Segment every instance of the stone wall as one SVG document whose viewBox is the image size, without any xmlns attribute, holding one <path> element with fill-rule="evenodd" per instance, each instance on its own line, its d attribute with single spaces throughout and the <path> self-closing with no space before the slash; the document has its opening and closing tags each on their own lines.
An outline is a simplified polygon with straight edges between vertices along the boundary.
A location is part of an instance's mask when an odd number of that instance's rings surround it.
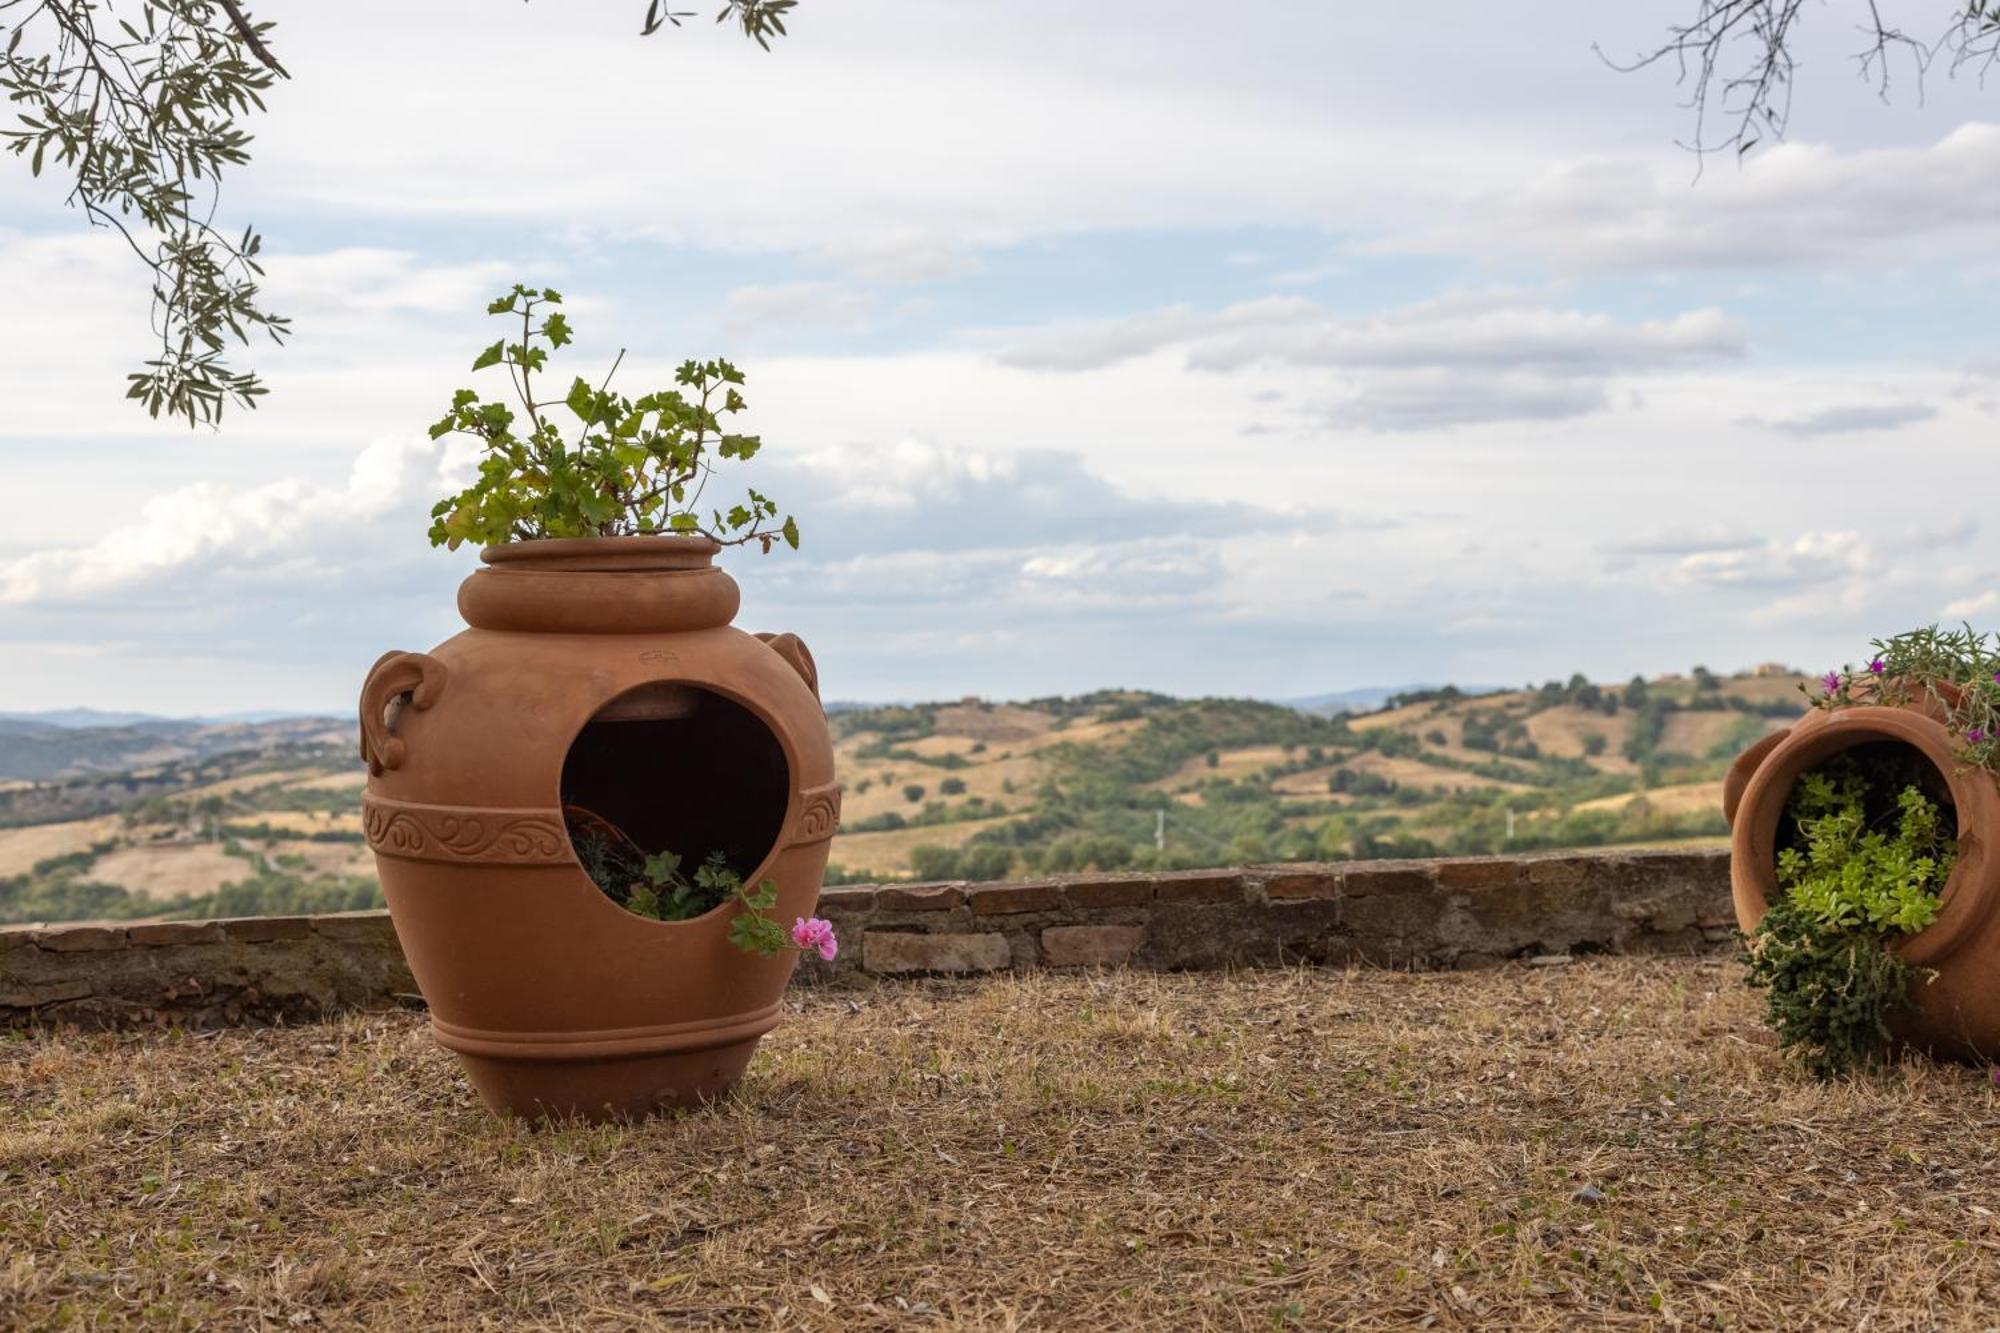
<svg viewBox="0 0 2000 1333">
<path fill-rule="evenodd" d="M 1042 967 L 1128 966 L 1167 970 L 1316 963 L 1428 968 L 1490 966 L 1506 960 L 1596 952 L 1694 952 L 1725 947 L 1733 929 L 1726 852 L 1583 853 L 1585 854 L 1332 864 L 1299 864 L 1140 875 L 1087 875 L 1020 883 L 857 886 L 825 889 L 818 910 L 836 924 L 843 948 L 834 964 L 809 959 L 798 975 L 807 982 L 847 975 L 967 974 Z M 419 1002 L 385 912 L 166 924 L 0 927 L 0 1024 L 197 1025 L 310 1017 L 332 1009 L 381 1007 Z"/>
<path fill-rule="evenodd" d="M 130 925 L 0 926 L 0 1026 L 73 1023 L 95 1027 L 119 1027 L 174 1023 L 197 1026 L 315 1018 L 337 1009 L 378 1008 L 421 1002 L 386 912 L 377 911 L 304 917 L 275 917 Z"/>
</svg>

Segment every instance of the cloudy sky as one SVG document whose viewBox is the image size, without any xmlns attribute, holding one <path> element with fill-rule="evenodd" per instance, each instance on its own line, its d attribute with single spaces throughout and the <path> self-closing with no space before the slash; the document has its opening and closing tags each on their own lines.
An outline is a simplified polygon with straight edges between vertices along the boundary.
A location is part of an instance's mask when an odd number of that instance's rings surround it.
<svg viewBox="0 0 2000 1333">
<path fill-rule="evenodd" d="M 1614 73 L 1592 51 L 1635 52 L 1693 0 L 1430 7 L 1075 1 L 802 0 L 790 38 L 767 55 L 705 23 L 640 41 L 637 0 L 264 3 L 292 75 L 257 125 L 256 161 L 229 182 L 223 216 L 265 232 L 272 303 L 298 325 L 289 348 L 254 350 L 271 399 L 214 432 L 152 423 L 118 397 L 145 348 L 145 284 L 126 254 L 8 160 L 0 164 L 0 287 L 8 306 L 0 371 L 0 709 L 89 705 L 174 712 L 347 707 L 367 665 L 386 648 L 425 648 L 459 629 L 451 596 L 474 558 L 428 548 L 426 511 L 465 467 L 424 437 L 491 330 L 483 301 L 516 279 L 563 288 L 582 338 L 561 361 L 589 376 L 627 347 L 620 383 L 638 393 L 685 355 L 729 355 L 746 369 L 765 489 L 800 517 L 801 554 L 731 554 L 748 628 L 801 632 L 834 698 L 1011 697 L 1112 685 L 1279 697 L 1422 679 L 1488 682 L 1853 658 L 1868 637 L 1940 618 L 2000 622 L 1995 433 L 2000 430 L 2000 90 L 1933 77 L 1920 100 L 1906 77 L 1887 106 L 1854 77 L 1846 0 L 1811 12 L 1790 142 L 1696 173 L 1671 72 Z"/>
</svg>

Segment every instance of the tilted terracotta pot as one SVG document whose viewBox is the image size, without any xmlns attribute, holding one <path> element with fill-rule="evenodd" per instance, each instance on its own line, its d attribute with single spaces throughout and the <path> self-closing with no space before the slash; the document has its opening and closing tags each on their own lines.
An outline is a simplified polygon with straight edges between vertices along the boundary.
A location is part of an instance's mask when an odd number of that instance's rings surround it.
<svg viewBox="0 0 2000 1333">
<path fill-rule="evenodd" d="M 360 698 L 361 748 L 370 768 L 363 819 L 399 939 L 430 1010 L 435 1038 L 458 1054 L 471 1081 L 491 1108 L 523 1115 L 627 1116 L 709 1100 L 733 1086 L 778 1014 L 797 953 L 755 958 L 728 942 L 732 904 L 688 922 L 657 922 L 629 913 L 592 883 L 574 853 L 561 811 L 571 801 L 613 821 L 650 851 L 675 850 L 692 866 L 720 849 L 750 884 L 776 881 L 780 923 L 813 913 L 841 800 L 812 658 L 794 635 L 751 635 L 731 627 L 740 593 L 705 538 L 641 537 L 527 542 L 490 548 L 457 595 L 468 629 L 426 653 L 387 653 L 370 672 Z"/>
<path fill-rule="evenodd" d="M 1751 931 L 1779 891 L 1776 880 L 1777 841 L 1787 800 L 1800 776 L 1845 750 L 1877 743 L 1900 743 L 1916 750 L 1938 773 L 1953 806 L 1959 832 L 1957 863 L 1942 892 L 1940 912 L 1931 925 L 1896 946 L 1911 965 L 1936 972 L 1935 981 L 1913 985 L 1915 1008 L 1897 1022 L 1898 1036 L 1909 1045 L 1947 1058 L 1984 1059 L 2000 1054 L 2000 893 L 2000 862 L 1993 849 L 2000 832 L 2000 791 L 1991 772 L 1963 767 L 1954 754 L 1956 740 L 1936 706 L 1863 704 L 1831 710 L 1816 709 L 1789 730 L 1765 737 L 1738 758 L 1724 781 L 1724 811 L 1732 826 L 1731 873 L 1734 908 L 1742 930 Z"/>
</svg>

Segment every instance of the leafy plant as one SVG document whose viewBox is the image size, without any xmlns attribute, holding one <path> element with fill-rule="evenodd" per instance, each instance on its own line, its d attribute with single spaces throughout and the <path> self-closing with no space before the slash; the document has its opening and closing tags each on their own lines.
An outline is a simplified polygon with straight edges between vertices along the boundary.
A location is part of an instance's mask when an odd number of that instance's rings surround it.
<svg viewBox="0 0 2000 1333">
<path fill-rule="evenodd" d="M 555 290 L 517 286 L 488 305 L 488 314 L 519 320 L 519 338 L 495 340 L 472 362 L 474 372 L 498 366 L 508 374 L 520 415 L 506 401 L 485 401 L 472 389 L 458 390 L 447 413 L 429 428 L 432 439 L 458 433 L 479 440 L 483 451 L 474 483 L 434 507 L 430 541 L 455 549 L 462 543 L 649 534 L 702 535 L 726 546 L 757 542 L 767 552 L 780 540 L 796 550 L 800 539 L 796 522 L 756 489 L 728 509 L 712 508 L 705 522 L 698 509 L 718 461 L 750 459 L 762 446 L 758 436 L 723 431 L 720 418 L 744 411 L 743 374 L 727 360 L 682 363 L 675 375 L 675 386 L 631 398 L 608 388 L 624 352 L 598 387 L 577 376 L 561 400 L 538 398 L 535 377 L 574 335 Z M 553 416 L 558 408 L 578 423 L 568 438 Z"/>
<path fill-rule="evenodd" d="M 1768 990 L 1767 1019 L 1786 1047 L 1816 1076 L 1827 1078 L 1880 1063 L 1893 1037 L 1891 1018 L 1908 1004 L 1917 972 L 1892 950 L 1895 942 L 1928 926 L 1938 914 L 1942 889 L 1956 861 L 1955 839 L 1939 807 L 1914 784 L 1895 789 L 1892 804 L 1883 800 L 1894 781 L 1881 781 L 1887 767 L 1843 756 L 1802 777 L 1788 800 L 1785 817 L 1799 841 L 1778 854 L 1777 877 L 1782 896 L 1744 940 L 1749 985 Z"/>
<path fill-rule="evenodd" d="M 572 841 L 587 875 L 606 895 L 636 915 L 659 921 L 693 920 L 734 899 L 743 908 L 731 922 L 729 940 L 746 953 L 769 956 L 788 946 L 785 931 L 769 914 L 777 902 L 777 885 L 768 879 L 754 889 L 748 888 L 720 850 L 713 853 L 689 875 L 682 871 L 683 857 L 669 851 L 646 855 L 627 844 L 616 842 L 593 829 L 580 829 L 572 823 Z"/>
</svg>

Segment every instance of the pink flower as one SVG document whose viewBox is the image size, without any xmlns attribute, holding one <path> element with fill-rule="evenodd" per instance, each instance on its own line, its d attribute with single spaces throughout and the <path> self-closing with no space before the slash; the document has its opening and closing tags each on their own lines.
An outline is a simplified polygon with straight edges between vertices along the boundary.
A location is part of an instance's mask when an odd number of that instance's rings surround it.
<svg viewBox="0 0 2000 1333">
<path fill-rule="evenodd" d="M 1827 694 L 1831 695 L 1839 693 L 1842 685 L 1842 679 L 1840 673 L 1836 671 L 1829 671 L 1819 679 Z"/>
<path fill-rule="evenodd" d="M 1987 739 L 1987 734 L 1982 728 L 1974 727 L 1967 731 L 1966 735 L 1968 741 L 1974 744 L 1979 744 Z"/>
<path fill-rule="evenodd" d="M 1878 655 L 1867 664 L 1867 669 L 1871 674 L 1879 676 L 1885 673 L 1886 665 L 1883 659 Z"/>
<path fill-rule="evenodd" d="M 833 925 L 827 920 L 815 917 L 810 919 L 797 918 L 791 934 L 794 945 L 803 951 L 817 951 L 822 960 L 831 961 L 837 956 L 838 946 Z"/>
</svg>

